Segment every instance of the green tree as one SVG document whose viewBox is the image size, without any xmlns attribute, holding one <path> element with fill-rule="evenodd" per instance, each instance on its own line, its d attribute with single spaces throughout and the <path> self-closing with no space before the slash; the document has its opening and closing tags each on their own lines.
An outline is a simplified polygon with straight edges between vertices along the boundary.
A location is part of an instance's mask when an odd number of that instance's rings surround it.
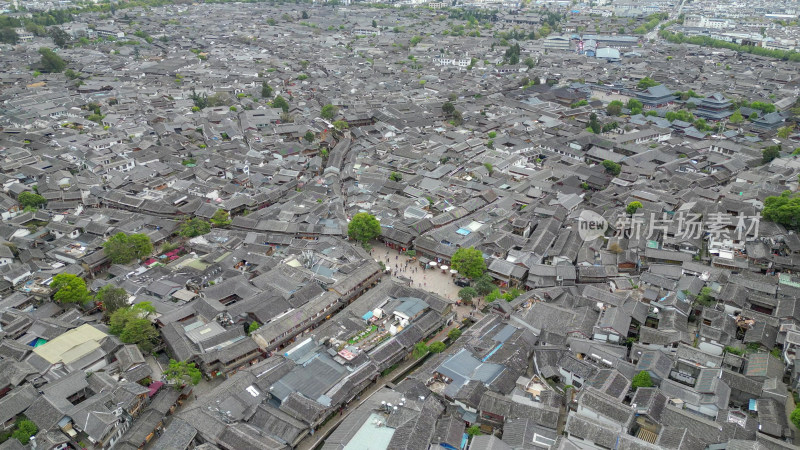
<svg viewBox="0 0 800 450">
<path fill-rule="evenodd" d="M 677 111 L 669 111 L 665 114 L 665 118 L 670 122 L 678 120 L 690 123 L 695 120 L 694 116 L 689 111 L 683 110 Z"/>
<path fill-rule="evenodd" d="M 334 128 L 338 131 L 349 128 L 349 124 L 346 121 L 342 120 L 337 120 L 339 121 L 334 121 L 333 124 Z"/>
<path fill-rule="evenodd" d="M 16 429 L 12 433 L 11 437 L 18 440 L 21 444 L 26 445 L 29 443 L 31 437 L 37 434 L 39 430 L 35 423 L 27 418 L 22 419 L 17 421 L 16 425 Z"/>
<path fill-rule="evenodd" d="M 781 138 L 782 139 L 788 139 L 792 132 L 794 127 L 792 126 L 783 126 L 785 127 L 780 127 L 777 131 L 777 137 Z"/>
<path fill-rule="evenodd" d="M 182 224 L 179 230 L 179 235 L 183 237 L 191 238 L 209 233 L 211 229 L 211 224 L 208 222 L 198 217 L 194 217 L 187 220 Z"/>
<path fill-rule="evenodd" d="M 751 121 L 754 121 L 758 119 L 758 114 L 757 112 L 753 112 L 749 115 L 748 119 Z"/>
<path fill-rule="evenodd" d="M 65 76 L 71 80 L 74 80 L 80 77 L 81 75 L 80 73 L 75 71 L 71 69 L 66 69 L 64 72 Z"/>
<path fill-rule="evenodd" d="M 305 133 L 304 138 L 308 143 L 312 143 L 314 141 L 315 137 L 314 133 L 310 130 Z"/>
<path fill-rule="evenodd" d="M 657 82 L 648 77 L 644 77 L 637 85 L 638 89 L 642 90 L 659 85 L 660 83 Z"/>
<path fill-rule="evenodd" d="M 467 435 L 471 438 L 475 436 L 479 436 L 483 434 L 480 430 L 480 426 L 476 424 L 467 428 L 466 431 Z"/>
<path fill-rule="evenodd" d="M 483 296 L 487 295 L 493 291 L 496 287 L 494 284 L 492 277 L 487 274 L 483 274 L 475 280 L 474 287 L 478 294 Z"/>
<path fill-rule="evenodd" d="M 522 294 L 522 291 L 517 288 L 513 288 L 508 291 L 502 295 L 503 299 L 504 299 L 508 302 L 512 301 L 518 297 Z"/>
<path fill-rule="evenodd" d="M 767 220 L 783 225 L 794 230 L 800 230 L 800 196 L 793 195 L 791 191 L 786 190 L 779 196 L 769 196 L 764 201 L 764 207 L 762 211 L 762 217 Z"/>
<path fill-rule="evenodd" d="M 53 40 L 56 46 L 63 48 L 68 44 L 71 39 L 69 35 L 65 31 L 58 27 L 53 26 L 49 30 L 49 35 Z"/>
<path fill-rule="evenodd" d="M 626 210 L 626 214 L 631 215 L 635 214 L 637 210 L 643 207 L 643 205 L 638 201 L 634 201 L 627 205 Z"/>
<path fill-rule="evenodd" d="M 47 203 L 46 199 L 42 196 L 32 192 L 28 191 L 24 191 L 18 195 L 17 200 L 24 208 L 30 207 L 35 208 L 39 208 Z"/>
<path fill-rule="evenodd" d="M 338 111 L 337 107 L 331 104 L 327 104 L 322 107 L 320 114 L 322 118 L 330 121 L 335 118 Z"/>
<path fill-rule="evenodd" d="M 124 343 L 137 345 L 143 353 L 147 354 L 151 353 L 159 337 L 159 333 L 156 329 L 151 321 L 145 318 L 133 318 L 128 321 L 119 337 L 122 342 Z"/>
<path fill-rule="evenodd" d="M 717 303 L 712 294 L 712 289 L 709 287 L 703 287 L 700 292 L 696 299 L 695 299 L 697 303 L 703 306 L 712 306 Z"/>
<path fill-rule="evenodd" d="M 800 406 L 797 406 L 792 412 L 789 418 L 793 425 L 794 424 L 795 428 L 800 428 Z"/>
<path fill-rule="evenodd" d="M 643 110 L 643 105 L 639 100 L 631 98 L 632 99 L 629 99 L 626 105 L 629 110 L 630 110 L 632 115 L 641 114 Z"/>
<path fill-rule="evenodd" d="M 615 176 L 619 175 L 621 171 L 621 167 L 620 164 L 618 164 L 612 161 L 608 160 L 604 160 L 602 163 L 603 167 L 605 168 L 607 172 Z"/>
<path fill-rule="evenodd" d="M 197 385 L 202 378 L 202 374 L 195 364 L 184 361 L 177 361 L 173 359 L 170 359 L 169 366 L 164 372 L 166 379 L 176 384 L 176 388 L 179 388 L 183 385 L 189 382 L 193 385 Z"/>
<path fill-rule="evenodd" d="M 301 14 L 301 19 L 308 19 L 309 17 L 308 13 L 304 9 Z"/>
<path fill-rule="evenodd" d="M 230 225 L 231 221 L 230 217 L 227 211 L 222 209 L 218 209 L 213 215 L 210 219 L 210 221 L 214 226 L 219 227 L 225 227 Z"/>
<path fill-rule="evenodd" d="M 443 352 L 446 348 L 446 344 L 442 342 L 438 341 L 433 343 L 429 346 L 429 351 L 432 353 L 439 353 Z"/>
<path fill-rule="evenodd" d="M 459 126 L 463 124 L 463 116 L 461 112 L 457 110 L 455 110 L 452 115 L 452 124 L 455 126 Z"/>
<path fill-rule="evenodd" d="M 595 113 L 591 113 L 590 116 L 589 128 L 592 132 L 596 134 L 600 134 L 602 131 L 602 125 L 599 121 L 597 116 Z"/>
<path fill-rule="evenodd" d="M 486 162 L 485 164 L 484 162 L 484 166 L 489 174 L 490 176 L 493 172 L 493 165 L 490 163 Z"/>
<path fill-rule="evenodd" d="M 459 298 L 466 303 L 470 303 L 474 297 L 476 297 L 478 293 L 474 288 L 467 286 L 459 290 L 458 295 Z"/>
<path fill-rule="evenodd" d="M 458 328 L 452 328 L 448 333 L 448 337 L 451 341 L 451 342 L 456 340 L 462 335 L 462 331 Z"/>
<path fill-rule="evenodd" d="M 116 311 L 127 306 L 128 294 L 124 289 L 117 287 L 113 284 L 109 283 L 102 287 L 97 293 L 94 299 L 102 304 L 104 311 L 104 316 L 108 319 Z"/>
<path fill-rule="evenodd" d="M 389 178 L 391 181 L 400 182 L 402 179 L 402 174 L 398 172 L 391 172 Z"/>
<path fill-rule="evenodd" d="M 623 104 L 622 102 L 618 100 L 613 100 L 615 101 L 610 102 L 606 109 L 607 114 L 613 116 L 617 116 L 621 115 L 622 111 Z"/>
<path fill-rule="evenodd" d="M 254 321 L 249 325 L 248 329 L 248 333 L 251 334 L 260 328 L 260 324 L 258 322 Z"/>
<path fill-rule="evenodd" d="M 426 355 L 429 351 L 429 349 L 427 345 L 423 342 L 419 342 L 417 343 L 416 343 L 412 351 L 412 355 L 414 359 L 419 359 Z"/>
<path fill-rule="evenodd" d="M 381 234 L 380 222 L 372 215 L 366 212 L 362 212 L 354 215 L 348 225 L 348 236 L 352 239 L 364 244 L 377 237 Z"/>
<path fill-rule="evenodd" d="M 373 28 L 377 28 L 377 24 L 376 20 L 373 19 L 372 22 L 372 26 Z"/>
<path fill-rule="evenodd" d="M 136 319 L 148 319 L 148 317 L 157 312 L 150 302 L 142 302 L 137 304 L 130 306 L 117 309 L 111 316 L 109 322 L 109 329 L 112 334 L 119 336 L 124 332 L 129 323 Z"/>
<path fill-rule="evenodd" d="M 497 134 L 495 131 L 492 131 L 488 133 L 488 137 L 491 139 L 492 139 L 496 138 Z"/>
<path fill-rule="evenodd" d="M 447 116 L 451 116 L 455 111 L 455 107 L 450 101 L 446 102 L 442 105 L 442 110 Z"/>
<path fill-rule="evenodd" d="M 654 387 L 649 373 L 643 370 L 638 373 L 634 377 L 632 381 L 632 386 L 635 390 L 641 387 Z"/>
<path fill-rule="evenodd" d="M 52 73 L 60 73 L 66 68 L 66 62 L 54 52 L 50 49 L 43 47 L 39 49 L 39 53 L 41 56 L 40 63 L 42 71 Z"/>
<path fill-rule="evenodd" d="M 768 114 L 776 111 L 776 108 L 774 104 L 766 102 L 755 101 L 750 104 L 750 108 L 761 110 L 764 114 Z"/>
<path fill-rule="evenodd" d="M 534 65 L 536 64 L 532 57 L 528 57 L 523 60 L 523 64 L 524 64 L 529 68 L 527 69 L 531 69 L 536 66 Z"/>
<path fill-rule="evenodd" d="M 744 354 L 743 350 L 738 348 L 729 346 L 725 346 L 724 349 L 725 352 L 740 356 Z"/>
<path fill-rule="evenodd" d="M 262 81 L 261 93 L 261 97 L 264 98 L 271 98 L 273 91 L 273 89 L 268 85 L 266 81 Z"/>
<path fill-rule="evenodd" d="M 289 105 L 288 103 L 282 96 L 278 95 L 272 102 L 272 107 L 282 109 L 285 113 L 289 111 Z"/>
<path fill-rule="evenodd" d="M 486 263 L 481 251 L 472 247 L 465 248 L 463 247 L 456 250 L 451 259 L 451 266 L 462 275 L 475 280 L 485 273 L 486 269 Z"/>
<path fill-rule="evenodd" d="M 151 254 L 153 250 L 153 247 L 149 237 L 145 234 L 134 234 L 130 235 L 120 232 L 108 239 L 103 245 L 104 251 L 114 264 L 126 264 L 132 261 L 140 259 Z"/>
<path fill-rule="evenodd" d="M 14 29 L 9 27 L 0 28 L 0 42 L 14 45 L 18 43 L 19 39 L 18 35 Z"/>
<path fill-rule="evenodd" d="M 732 124 L 739 124 L 743 122 L 744 118 L 740 111 L 738 109 L 730 116 L 729 121 Z"/>
<path fill-rule="evenodd" d="M 781 149 L 781 145 L 775 145 L 764 148 L 762 151 L 762 164 L 769 164 L 773 160 L 780 157 Z"/>
<path fill-rule="evenodd" d="M 76 275 L 65 273 L 60 273 L 53 278 L 50 287 L 54 293 L 53 297 L 56 302 L 63 303 L 74 303 L 83 304 L 91 300 L 91 295 L 87 288 L 84 280 Z"/>
</svg>

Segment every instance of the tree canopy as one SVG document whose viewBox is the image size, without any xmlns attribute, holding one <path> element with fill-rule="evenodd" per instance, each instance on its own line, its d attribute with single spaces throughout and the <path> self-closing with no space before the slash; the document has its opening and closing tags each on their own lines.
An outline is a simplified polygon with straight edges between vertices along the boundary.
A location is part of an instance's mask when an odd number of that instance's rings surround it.
<svg viewBox="0 0 800 450">
<path fill-rule="evenodd" d="M 86 287 L 85 281 L 81 278 L 75 275 L 66 273 L 60 273 L 53 278 L 50 287 L 54 293 L 53 297 L 56 302 L 63 303 L 74 303 L 83 304 L 87 302 L 92 298 L 90 293 Z"/>
<path fill-rule="evenodd" d="M 331 104 L 327 104 L 322 107 L 320 115 L 323 119 L 329 120 L 333 120 L 335 118 L 338 111 L 338 108 Z"/>
<path fill-rule="evenodd" d="M 622 102 L 618 100 L 613 100 L 615 101 L 610 102 L 606 109 L 607 114 L 610 115 L 615 116 L 619 116 L 622 112 L 622 107 L 624 106 L 623 102 Z"/>
<path fill-rule="evenodd" d="M 51 27 L 48 32 L 49 35 L 53 40 L 56 46 L 63 48 L 69 43 L 71 39 L 70 35 L 60 28 L 58 27 Z"/>
<path fill-rule="evenodd" d="M 166 379 L 176 384 L 176 389 L 187 382 L 189 382 L 193 385 L 197 385 L 202 378 L 202 374 L 195 364 L 184 361 L 177 361 L 173 359 L 170 359 L 169 365 L 164 372 Z"/>
<path fill-rule="evenodd" d="M 659 85 L 661 83 L 659 83 L 652 79 L 648 77 L 643 77 L 645 78 L 641 79 L 637 85 L 637 88 L 642 90 Z"/>
<path fill-rule="evenodd" d="M 477 296 L 478 292 L 474 288 L 467 286 L 459 290 L 458 295 L 461 300 L 467 303 L 471 302 L 473 298 Z"/>
<path fill-rule="evenodd" d="M 14 29 L 9 27 L 0 28 L 0 42 L 10 44 L 17 44 L 19 39 L 18 35 Z"/>
<path fill-rule="evenodd" d="M 796 428 L 800 428 L 800 406 L 798 406 L 791 413 L 789 418 L 792 423 Z"/>
<path fill-rule="evenodd" d="M 18 195 L 17 200 L 24 208 L 32 207 L 37 208 L 47 203 L 47 200 L 42 196 L 38 194 L 28 191 L 24 191 Z"/>
<path fill-rule="evenodd" d="M 149 237 L 145 234 L 134 234 L 128 235 L 124 233 L 120 232 L 108 239 L 103 245 L 105 254 L 111 259 L 112 263 L 119 264 L 126 264 L 132 261 L 140 259 L 151 254 L 153 250 L 153 247 Z"/>
<path fill-rule="evenodd" d="M 66 62 L 54 52 L 50 49 L 43 47 L 38 50 L 41 57 L 40 63 L 42 71 L 52 73 L 61 73 L 66 67 Z"/>
<path fill-rule="evenodd" d="M 381 229 L 379 221 L 369 213 L 363 212 L 354 215 L 348 225 L 348 236 L 353 239 L 362 243 L 363 244 L 377 237 L 381 234 Z"/>
<path fill-rule="evenodd" d="M 764 201 L 764 207 L 762 211 L 762 217 L 769 221 L 775 222 L 794 230 L 800 230 L 800 197 L 788 190 L 783 192 L 780 196 L 769 196 Z"/>
<path fill-rule="evenodd" d="M 610 173 L 611 175 L 616 176 L 621 172 L 621 165 L 610 160 L 605 160 L 601 163 L 606 170 L 606 172 Z"/>
<path fill-rule="evenodd" d="M 442 105 L 442 111 L 448 116 L 452 115 L 455 111 L 455 107 L 450 101 L 446 102 Z"/>
<path fill-rule="evenodd" d="M 777 137 L 778 137 L 782 139 L 786 139 L 790 136 L 793 131 L 794 127 L 792 126 L 783 126 L 785 127 L 780 127 L 777 131 Z"/>
<path fill-rule="evenodd" d="M 272 107 L 277 108 L 281 108 L 284 112 L 288 112 L 289 110 L 289 105 L 288 103 L 282 96 L 278 95 L 272 102 Z"/>
<path fill-rule="evenodd" d="M 456 250 L 451 259 L 451 266 L 462 275 L 472 279 L 476 279 L 483 275 L 486 270 L 486 263 L 481 251 L 472 247 L 465 248 L 463 247 Z"/>
<path fill-rule="evenodd" d="M 218 227 L 224 227 L 230 225 L 231 221 L 230 217 L 227 211 L 222 209 L 218 209 L 213 215 L 210 219 L 211 223 Z"/>
<path fill-rule="evenodd" d="M 485 297 L 485 302 L 490 303 L 498 299 L 502 299 L 508 302 L 513 300 L 523 293 L 522 291 L 516 288 L 513 288 L 506 292 L 502 293 L 499 288 L 495 287 L 493 291 L 491 292 Z"/>
<path fill-rule="evenodd" d="M 643 105 L 639 100 L 631 98 L 626 104 L 626 106 L 630 111 L 632 115 L 634 115 L 641 114 L 643 110 Z"/>
<path fill-rule="evenodd" d="M 635 214 L 637 210 L 643 207 L 642 203 L 638 201 L 634 201 L 630 203 L 629 203 L 626 208 L 626 214 L 631 215 Z"/>
<path fill-rule="evenodd" d="M 483 274 L 475 280 L 474 286 L 476 291 L 480 295 L 486 295 L 492 292 L 496 287 L 494 284 L 492 277 L 487 274 Z"/>
<path fill-rule="evenodd" d="M 262 81 L 261 92 L 261 97 L 264 98 L 269 98 L 272 96 L 273 90 L 268 84 L 266 81 Z"/>
<path fill-rule="evenodd" d="M 206 234 L 210 232 L 211 228 L 211 224 L 208 222 L 198 217 L 194 217 L 189 219 L 182 224 L 179 231 L 179 236 L 190 238 Z"/>
<path fill-rule="evenodd" d="M 448 333 L 448 337 L 451 341 L 455 341 L 456 340 L 462 335 L 462 331 L 458 328 L 452 328 Z"/>
<path fill-rule="evenodd" d="M 634 377 L 632 381 L 632 386 L 635 390 L 641 387 L 654 387 L 649 373 L 643 370 L 638 373 Z"/>
<path fill-rule="evenodd" d="M 119 336 L 122 342 L 130 344 L 135 344 L 145 353 L 150 353 L 158 340 L 159 334 L 154 325 L 148 318 L 151 314 L 155 313 L 155 308 L 148 302 L 143 302 L 132 306 L 117 309 L 110 317 L 109 329 L 112 334 Z"/>
<path fill-rule="evenodd" d="M 432 343 L 428 348 L 430 352 L 435 353 L 439 353 L 443 352 L 446 348 L 446 344 L 442 343 L 444 342 L 437 341 L 437 342 Z"/>
<path fill-rule="evenodd" d="M 29 443 L 31 437 L 36 435 L 39 430 L 36 424 L 32 421 L 26 418 L 22 418 L 16 422 L 15 426 L 15 430 L 12 432 L 11 437 L 18 440 L 21 444 L 26 445 Z"/>
<path fill-rule="evenodd" d="M 104 311 L 104 317 L 109 318 L 115 311 L 128 306 L 127 301 L 129 297 L 128 293 L 123 289 L 118 287 L 110 283 L 102 287 L 96 294 L 95 299 L 102 304 Z"/>
<path fill-rule="evenodd" d="M 762 164 L 768 164 L 775 159 L 780 157 L 781 149 L 782 149 L 781 145 L 774 145 L 764 148 L 762 151 Z"/>
<path fill-rule="evenodd" d="M 415 359 L 419 359 L 426 355 L 429 351 L 429 349 L 427 345 L 423 342 L 419 342 L 417 343 L 416 343 L 412 351 L 412 355 Z"/>
</svg>

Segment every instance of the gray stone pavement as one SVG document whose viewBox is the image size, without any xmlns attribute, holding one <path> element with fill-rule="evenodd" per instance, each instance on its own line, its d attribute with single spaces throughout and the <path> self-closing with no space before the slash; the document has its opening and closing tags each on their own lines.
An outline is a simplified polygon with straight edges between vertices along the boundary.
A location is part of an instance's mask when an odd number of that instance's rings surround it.
<svg viewBox="0 0 800 450">
<path fill-rule="evenodd" d="M 378 261 L 382 261 L 391 271 L 392 277 L 399 281 L 411 280 L 411 286 L 435 293 L 452 302 L 453 310 L 457 312 L 459 320 L 472 313 L 476 319 L 483 315 L 470 306 L 464 305 L 456 305 L 460 288 L 454 283 L 455 279 L 447 269 L 444 274 L 441 269 L 423 269 L 420 265 L 418 260 L 413 260 L 409 257 L 380 243 L 376 243 L 373 247 L 371 253 L 372 257 Z"/>
</svg>

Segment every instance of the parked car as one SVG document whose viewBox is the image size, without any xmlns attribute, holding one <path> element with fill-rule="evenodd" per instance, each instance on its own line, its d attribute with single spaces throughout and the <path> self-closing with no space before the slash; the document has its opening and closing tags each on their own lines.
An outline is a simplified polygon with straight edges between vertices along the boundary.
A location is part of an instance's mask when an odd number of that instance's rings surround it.
<svg viewBox="0 0 800 450">
<path fill-rule="evenodd" d="M 468 279 L 460 278 L 458 279 L 456 279 L 455 284 L 460 287 L 466 287 L 470 286 L 470 282 Z"/>
</svg>

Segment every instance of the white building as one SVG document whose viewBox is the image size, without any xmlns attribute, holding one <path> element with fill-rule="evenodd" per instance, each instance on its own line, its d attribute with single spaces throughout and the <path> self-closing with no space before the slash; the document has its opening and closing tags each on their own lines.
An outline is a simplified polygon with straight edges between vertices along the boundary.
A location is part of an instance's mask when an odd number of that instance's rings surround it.
<svg viewBox="0 0 800 450">
<path fill-rule="evenodd" d="M 690 15 L 685 18 L 684 25 L 686 27 L 718 29 L 723 29 L 731 27 L 731 23 L 729 20 L 720 18 L 710 18 L 700 15 Z"/>
</svg>

